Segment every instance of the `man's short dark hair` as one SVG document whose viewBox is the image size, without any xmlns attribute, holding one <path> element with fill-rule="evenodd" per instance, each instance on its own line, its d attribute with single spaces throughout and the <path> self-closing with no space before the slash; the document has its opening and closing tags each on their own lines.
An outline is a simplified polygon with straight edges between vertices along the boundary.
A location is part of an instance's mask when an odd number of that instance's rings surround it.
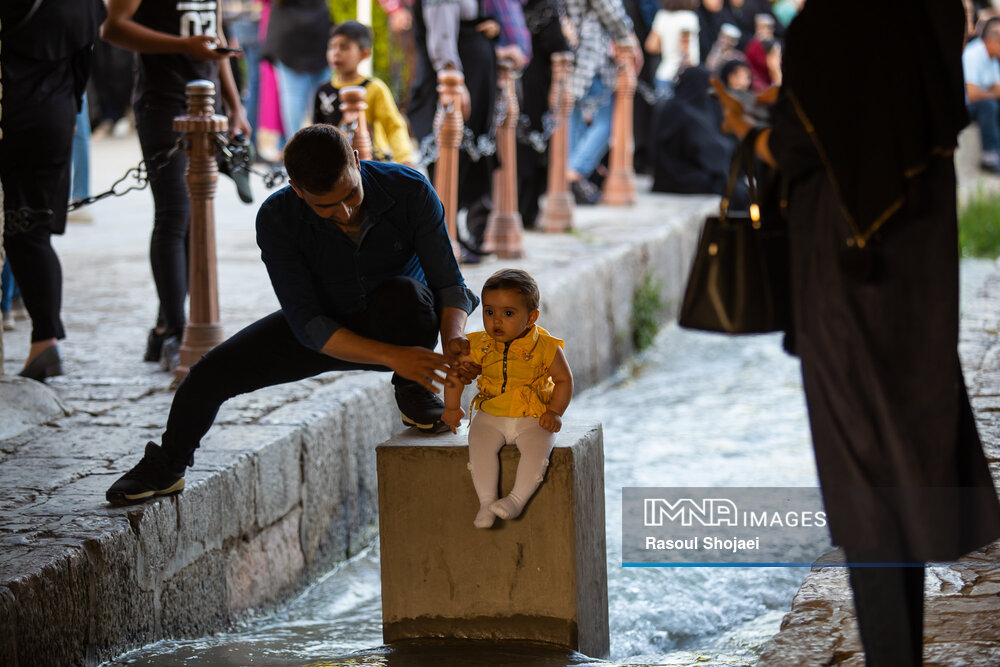
<svg viewBox="0 0 1000 667">
<path fill-rule="evenodd" d="M 487 279 L 482 289 L 483 293 L 490 290 L 504 289 L 518 292 L 522 295 L 529 310 L 538 310 L 540 302 L 540 293 L 536 281 L 525 271 L 518 269 L 503 269 L 496 272 Z"/>
<path fill-rule="evenodd" d="M 983 24 L 981 37 L 985 41 L 987 38 L 996 39 L 1000 38 L 1000 17 L 992 17 Z"/>
<path fill-rule="evenodd" d="M 341 23 L 331 28 L 330 34 L 330 38 L 340 35 L 357 44 L 361 50 L 371 50 L 373 38 L 370 28 L 356 21 L 349 20 Z"/>
<path fill-rule="evenodd" d="M 341 178 L 347 168 L 355 164 L 354 151 L 346 136 L 332 125 L 318 124 L 301 129 L 295 133 L 284 149 L 284 164 L 290 180 L 299 188 L 313 194 L 324 194 L 332 190 Z"/>
</svg>

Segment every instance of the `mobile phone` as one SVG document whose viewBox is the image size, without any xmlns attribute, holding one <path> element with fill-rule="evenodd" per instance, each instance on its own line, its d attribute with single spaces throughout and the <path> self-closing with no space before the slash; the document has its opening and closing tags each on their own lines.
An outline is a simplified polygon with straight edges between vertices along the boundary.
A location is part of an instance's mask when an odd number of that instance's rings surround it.
<svg viewBox="0 0 1000 667">
<path fill-rule="evenodd" d="M 239 48 L 235 48 L 217 45 L 212 48 L 218 53 L 225 54 L 242 54 L 243 50 Z"/>
</svg>

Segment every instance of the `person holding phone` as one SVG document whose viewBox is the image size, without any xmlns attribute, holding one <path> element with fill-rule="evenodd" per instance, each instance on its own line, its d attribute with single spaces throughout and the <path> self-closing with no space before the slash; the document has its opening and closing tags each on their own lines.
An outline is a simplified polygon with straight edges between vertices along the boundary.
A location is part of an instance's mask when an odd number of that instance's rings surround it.
<svg viewBox="0 0 1000 667">
<path fill-rule="evenodd" d="M 228 117 L 230 135 L 241 134 L 249 136 L 251 131 L 230 68 L 218 65 L 236 54 L 228 46 L 222 31 L 221 4 L 211 0 L 172 2 L 165 0 L 108 0 L 108 18 L 102 26 L 101 36 L 106 42 L 139 53 L 133 102 L 137 131 L 144 159 L 150 167 L 150 183 L 154 204 L 154 222 L 150 245 L 150 261 L 159 302 L 155 325 L 148 334 L 144 361 L 159 362 L 163 370 L 172 370 L 177 364 L 182 334 L 186 321 L 184 306 L 188 288 L 187 241 L 190 205 L 184 178 L 187 160 L 183 152 L 176 153 L 164 164 L 155 158 L 175 145 L 181 134 L 173 130 L 173 118 L 185 114 L 187 83 L 202 78 L 216 82 Z"/>
</svg>

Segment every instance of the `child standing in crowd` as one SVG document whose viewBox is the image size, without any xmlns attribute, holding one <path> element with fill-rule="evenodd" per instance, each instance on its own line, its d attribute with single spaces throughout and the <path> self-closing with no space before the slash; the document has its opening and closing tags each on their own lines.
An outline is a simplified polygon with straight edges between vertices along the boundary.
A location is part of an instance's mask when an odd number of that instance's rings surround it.
<svg viewBox="0 0 1000 667">
<path fill-rule="evenodd" d="M 381 79 L 364 77 L 358 73 L 358 65 L 372 54 L 372 33 L 368 27 L 356 21 L 345 21 L 332 28 L 327 50 L 327 60 L 334 73 L 331 80 L 318 88 L 314 101 L 313 123 L 323 123 L 338 126 L 342 121 L 339 93 L 345 87 L 362 86 L 366 91 L 366 120 L 372 134 L 374 152 L 377 159 L 391 160 L 410 166 L 412 146 L 407 126 L 398 109 L 387 85 Z"/>
<path fill-rule="evenodd" d="M 523 270 L 505 269 L 493 274 L 485 283 L 482 292 L 483 331 L 470 334 L 470 361 L 482 367 L 477 394 L 472 403 L 474 414 L 469 433 L 469 467 L 480 505 L 473 524 L 479 528 L 489 528 L 497 517 L 504 519 L 516 518 L 542 482 L 549 456 L 573 392 L 572 374 L 562 350 L 563 342 L 535 324 L 539 314 L 539 289 L 533 278 Z M 499 453 L 504 444 L 516 444 L 520 455 L 514 486 L 509 495 L 498 500 Z M 455 430 L 465 413 L 460 406 L 462 386 L 449 383 L 445 388 L 443 421 Z"/>
</svg>

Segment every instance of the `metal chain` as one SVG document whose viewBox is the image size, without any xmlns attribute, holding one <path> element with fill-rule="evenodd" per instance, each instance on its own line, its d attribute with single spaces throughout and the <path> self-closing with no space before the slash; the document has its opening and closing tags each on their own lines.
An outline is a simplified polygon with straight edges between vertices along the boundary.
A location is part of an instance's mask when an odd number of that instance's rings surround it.
<svg viewBox="0 0 1000 667">
<path fill-rule="evenodd" d="M 221 155 L 223 164 L 230 173 L 242 171 L 259 176 L 268 190 L 287 182 L 287 173 L 282 165 L 275 166 L 265 172 L 253 168 L 253 156 L 248 141 L 232 141 L 223 133 L 216 133 L 215 142 L 218 150 Z"/>
<path fill-rule="evenodd" d="M 129 192 L 145 189 L 148 185 L 150 180 L 158 174 L 170 161 L 177 152 L 186 149 L 189 140 L 181 137 L 173 146 L 158 153 L 147 160 L 141 160 L 136 167 L 129 168 L 122 177 L 113 183 L 109 189 L 101 193 L 70 202 L 66 209 L 69 212 L 112 196 L 118 197 L 123 196 Z M 130 178 L 134 180 L 134 183 L 126 183 Z"/>
</svg>

